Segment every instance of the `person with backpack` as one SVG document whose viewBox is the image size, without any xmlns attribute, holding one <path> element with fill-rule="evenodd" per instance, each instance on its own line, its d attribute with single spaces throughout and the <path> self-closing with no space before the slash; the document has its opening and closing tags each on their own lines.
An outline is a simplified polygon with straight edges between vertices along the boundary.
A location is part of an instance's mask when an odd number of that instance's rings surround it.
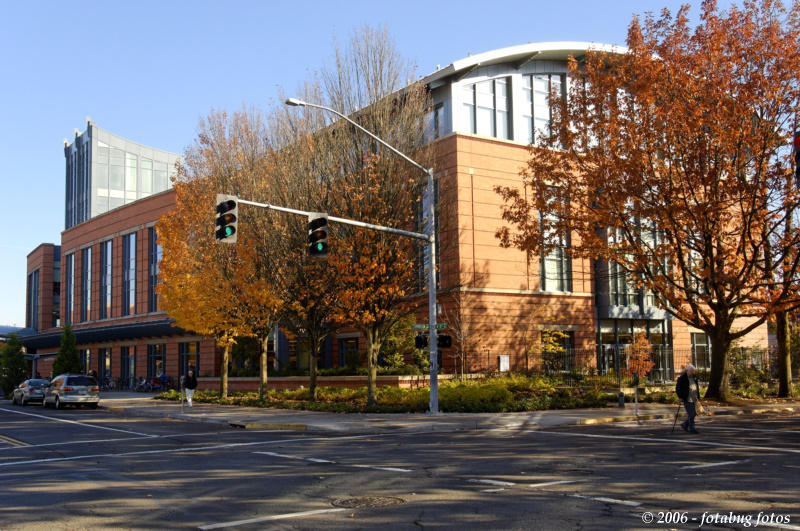
<svg viewBox="0 0 800 531">
<path fill-rule="evenodd" d="M 699 386 L 695 374 L 695 369 L 693 365 L 687 364 L 683 373 L 678 379 L 676 383 L 676 394 L 683 404 L 687 414 L 687 418 L 681 425 L 684 431 L 694 434 L 698 433 L 695 427 L 695 418 L 697 413 L 696 406 L 699 400 Z"/>
</svg>

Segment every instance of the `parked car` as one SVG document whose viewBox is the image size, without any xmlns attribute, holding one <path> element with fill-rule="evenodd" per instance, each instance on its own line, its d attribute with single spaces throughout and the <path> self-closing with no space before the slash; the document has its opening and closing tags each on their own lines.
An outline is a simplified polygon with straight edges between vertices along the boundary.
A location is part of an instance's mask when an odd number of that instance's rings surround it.
<svg viewBox="0 0 800 531">
<path fill-rule="evenodd" d="M 54 378 L 44 393 L 43 406 L 48 407 L 52 404 L 57 410 L 69 404 L 76 405 L 85 405 L 91 408 L 96 408 L 100 398 L 100 389 L 96 380 L 93 376 L 78 374 L 62 374 Z"/>
<path fill-rule="evenodd" d="M 31 401 L 36 401 L 40 402 L 43 400 L 44 392 L 50 382 L 45 379 L 30 379 L 23 382 L 13 390 L 12 397 L 12 403 L 24 406 Z"/>
</svg>

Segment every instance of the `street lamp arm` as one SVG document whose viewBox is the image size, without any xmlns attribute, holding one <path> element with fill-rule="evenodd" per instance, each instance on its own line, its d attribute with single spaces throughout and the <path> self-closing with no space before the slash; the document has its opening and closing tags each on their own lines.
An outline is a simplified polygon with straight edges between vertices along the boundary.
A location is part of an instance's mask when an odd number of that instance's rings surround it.
<svg viewBox="0 0 800 531">
<path fill-rule="evenodd" d="M 316 108 L 333 113 L 345 120 L 389 150 L 426 174 L 427 178 L 426 194 L 428 199 L 428 228 L 427 233 L 429 260 L 428 269 L 428 306 L 429 328 L 430 378 L 430 400 L 429 413 L 438 415 L 438 355 L 436 325 L 437 306 L 436 301 L 437 288 L 436 275 L 436 246 L 434 180 L 433 168 L 426 168 L 357 123 L 342 113 L 328 107 L 303 101 L 296 98 L 288 98 L 285 103 L 291 106 L 306 106 Z"/>
<path fill-rule="evenodd" d="M 348 122 L 403 159 L 426 174 L 432 174 L 432 169 L 426 168 L 409 157 L 370 131 L 366 129 L 344 114 L 332 108 L 317 104 L 307 102 L 294 98 L 288 98 L 285 102 L 286 105 L 293 106 L 303 106 L 321 109 L 333 113 Z"/>
</svg>

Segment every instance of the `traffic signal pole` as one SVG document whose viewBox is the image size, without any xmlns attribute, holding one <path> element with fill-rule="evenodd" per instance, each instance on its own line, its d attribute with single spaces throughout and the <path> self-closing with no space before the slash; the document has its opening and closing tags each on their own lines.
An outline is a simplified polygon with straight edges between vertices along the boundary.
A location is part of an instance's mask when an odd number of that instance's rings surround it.
<svg viewBox="0 0 800 531">
<path fill-rule="evenodd" d="M 419 233 L 350 219 L 331 216 L 327 216 L 328 222 L 335 222 L 421 240 L 428 242 L 430 260 L 428 266 L 429 345 L 430 367 L 430 386 L 429 413 L 438 415 L 438 352 L 436 322 L 436 280 L 435 215 L 433 170 L 425 170 L 428 175 L 426 194 L 428 198 L 428 233 Z M 305 216 L 311 216 L 318 213 L 241 199 L 239 198 L 237 203 L 288 213 Z"/>
<path fill-rule="evenodd" d="M 434 173 L 432 168 L 426 168 L 402 152 L 356 122 L 343 113 L 329 107 L 303 101 L 296 98 L 289 98 L 284 103 L 290 106 L 300 106 L 316 108 L 336 115 L 379 143 L 393 153 L 427 175 L 426 196 L 428 200 L 427 219 L 427 229 L 424 234 L 341 218 L 329 217 L 329 221 L 343 223 L 427 241 L 429 258 L 428 270 L 429 342 L 430 372 L 430 389 L 429 414 L 438 414 L 438 355 L 436 325 L 437 306 L 436 301 L 437 292 L 436 271 L 436 238 Z M 276 210 L 292 213 L 309 215 L 305 212 L 281 207 L 272 207 Z M 258 206 L 271 207 L 271 205 L 257 204 L 252 202 L 240 201 L 244 203 Z"/>
</svg>

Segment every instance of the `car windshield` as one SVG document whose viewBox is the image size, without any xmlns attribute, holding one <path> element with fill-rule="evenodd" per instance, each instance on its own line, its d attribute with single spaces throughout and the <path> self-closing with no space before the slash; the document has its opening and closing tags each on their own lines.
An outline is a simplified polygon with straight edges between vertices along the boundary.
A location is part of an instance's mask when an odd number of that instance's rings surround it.
<svg viewBox="0 0 800 531">
<path fill-rule="evenodd" d="M 78 376 L 74 377 L 70 377 L 68 384 L 76 386 L 96 386 L 97 384 L 93 377 L 86 376 Z"/>
<path fill-rule="evenodd" d="M 29 384 L 33 386 L 37 386 L 48 385 L 49 381 L 45 379 L 34 379 L 29 381 Z"/>
</svg>

